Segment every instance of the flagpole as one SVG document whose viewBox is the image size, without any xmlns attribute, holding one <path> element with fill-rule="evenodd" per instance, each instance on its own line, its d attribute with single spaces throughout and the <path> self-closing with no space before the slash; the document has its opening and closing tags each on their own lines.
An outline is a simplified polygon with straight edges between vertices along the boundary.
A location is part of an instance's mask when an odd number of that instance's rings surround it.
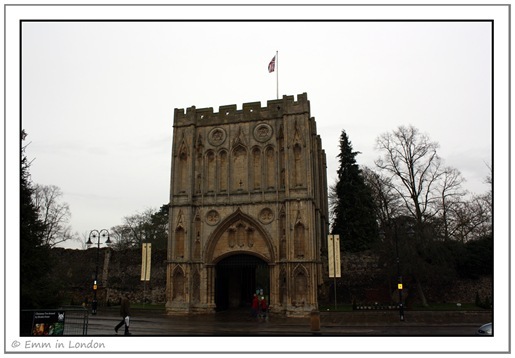
<svg viewBox="0 0 515 358">
<path fill-rule="evenodd" d="M 278 76 L 278 51 L 276 51 L 276 75 L 277 91 L 277 99 L 279 99 L 279 93 Z"/>
</svg>

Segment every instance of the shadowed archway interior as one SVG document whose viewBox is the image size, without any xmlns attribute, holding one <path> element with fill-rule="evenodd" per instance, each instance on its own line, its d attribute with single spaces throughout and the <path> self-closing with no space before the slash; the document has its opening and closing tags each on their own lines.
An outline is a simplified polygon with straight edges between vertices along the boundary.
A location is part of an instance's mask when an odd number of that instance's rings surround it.
<svg viewBox="0 0 515 358">
<path fill-rule="evenodd" d="M 245 254 L 235 254 L 223 259 L 216 264 L 215 291 L 215 297 L 216 311 L 222 311 L 230 309 L 243 308 L 250 308 L 253 296 L 256 290 L 263 290 L 263 295 L 268 297 L 269 293 L 269 273 L 268 264 L 256 256 Z"/>
</svg>

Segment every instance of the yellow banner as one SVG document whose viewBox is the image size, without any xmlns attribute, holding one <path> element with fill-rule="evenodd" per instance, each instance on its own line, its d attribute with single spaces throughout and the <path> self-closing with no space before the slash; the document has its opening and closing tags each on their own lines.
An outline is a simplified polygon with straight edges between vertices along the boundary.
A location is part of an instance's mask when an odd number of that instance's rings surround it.
<svg viewBox="0 0 515 358">
<path fill-rule="evenodd" d="M 328 235 L 328 246 L 327 244 L 328 250 L 328 266 L 329 276 L 330 278 L 335 277 L 334 274 L 335 274 L 334 267 L 334 239 L 333 235 Z"/>
<path fill-rule="evenodd" d="M 151 243 L 143 243 L 142 246 L 142 256 L 141 277 L 141 281 L 150 281 L 151 261 Z"/>
<path fill-rule="evenodd" d="M 341 276 L 340 249 L 340 240 L 339 235 L 328 235 L 328 263 L 329 277 L 332 278 L 337 277 L 335 278 L 340 278 Z"/>
<path fill-rule="evenodd" d="M 340 239 L 339 235 L 334 235 L 334 253 L 335 277 L 340 278 L 341 276 L 341 270 L 340 251 Z"/>
</svg>

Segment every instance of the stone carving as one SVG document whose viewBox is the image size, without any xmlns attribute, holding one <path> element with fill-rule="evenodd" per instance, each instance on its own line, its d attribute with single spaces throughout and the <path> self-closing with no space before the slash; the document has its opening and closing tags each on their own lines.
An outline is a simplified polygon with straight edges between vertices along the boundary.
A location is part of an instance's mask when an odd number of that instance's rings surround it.
<svg viewBox="0 0 515 358">
<path fill-rule="evenodd" d="M 265 208 L 260 211 L 259 218 L 260 222 L 264 224 L 268 224 L 272 222 L 274 218 L 274 214 L 272 210 L 269 208 Z"/>
<path fill-rule="evenodd" d="M 236 228 L 232 226 L 228 229 L 228 244 L 230 248 L 233 248 L 235 246 L 235 242 Z"/>
<path fill-rule="evenodd" d="M 255 240 L 254 236 L 255 228 L 241 221 L 239 221 L 227 228 L 227 243 L 230 249 L 234 249 L 235 247 L 241 249 L 246 247 L 251 248 L 254 246 Z"/>
<path fill-rule="evenodd" d="M 209 143 L 215 146 L 218 146 L 224 143 L 226 138 L 226 134 L 225 130 L 219 127 L 212 129 L 209 134 L 208 139 Z"/>
<path fill-rule="evenodd" d="M 243 223 L 239 223 L 236 228 L 237 232 L 237 245 L 241 248 L 245 245 L 246 233 L 245 226 Z"/>
<path fill-rule="evenodd" d="M 239 146 L 247 147 L 246 146 L 246 142 L 245 138 L 246 136 L 243 129 L 242 129 L 240 125 L 238 128 L 238 133 L 234 139 L 232 145 L 235 148 Z"/>
<path fill-rule="evenodd" d="M 257 141 L 261 142 L 265 142 L 269 140 L 272 136 L 273 132 L 273 130 L 271 126 L 265 123 L 262 123 L 257 125 L 254 129 L 254 137 Z"/>
<path fill-rule="evenodd" d="M 249 248 L 252 248 L 254 245 L 254 233 L 255 229 L 253 227 L 249 227 L 245 230 L 247 230 L 247 244 Z"/>
<path fill-rule="evenodd" d="M 218 212 L 215 210 L 211 210 L 206 214 L 207 224 L 213 226 L 218 224 L 220 220 L 220 216 Z"/>
</svg>

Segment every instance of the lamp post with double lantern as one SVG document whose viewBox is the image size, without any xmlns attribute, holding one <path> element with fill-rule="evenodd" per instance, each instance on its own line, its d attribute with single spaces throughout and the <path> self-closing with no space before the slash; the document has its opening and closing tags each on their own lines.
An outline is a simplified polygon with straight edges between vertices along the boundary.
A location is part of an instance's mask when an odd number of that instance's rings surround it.
<svg viewBox="0 0 515 358">
<path fill-rule="evenodd" d="M 94 296 L 92 304 L 92 308 L 91 311 L 92 315 L 96 315 L 98 302 L 97 300 L 98 278 L 99 261 L 100 253 L 101 238 L 104 239 L 107 237 L 107 239 L 104 243 L 107 245 L 111 244 L 109 236 L 109 231 L 105 229 L 99 230 L 101 231 L 96 230 L 92 230 L 89 235 L 88 240 L 86 243 L 87 246 L 90 247 L 94 244 L 94 240 L 97 239 L 97 253 L 95 275 L 93 285 L 93 290 Z"/>
</svg>

